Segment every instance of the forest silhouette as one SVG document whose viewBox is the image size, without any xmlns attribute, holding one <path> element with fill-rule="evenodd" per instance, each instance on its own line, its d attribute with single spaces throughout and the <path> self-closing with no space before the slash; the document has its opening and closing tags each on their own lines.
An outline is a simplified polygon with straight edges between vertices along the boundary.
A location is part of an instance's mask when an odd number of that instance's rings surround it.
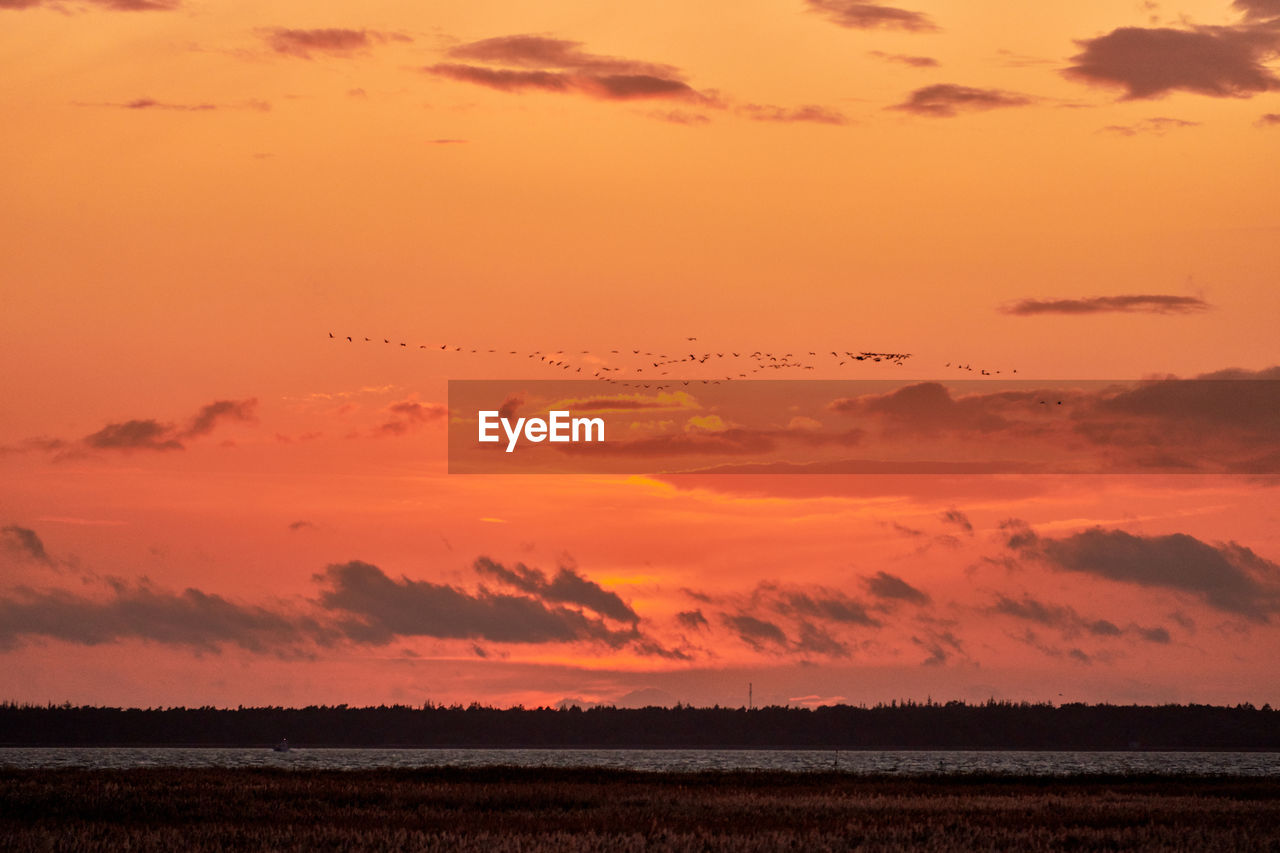
<svg viewBox="0 0 1280 853">
<path fill-rule="evenodd" d="M 260 707 L 220 708 L 123 708 L 0 703 L 0 744 L 10 746 L 106 746 L 115 745 L 268 746 L 286 738 L 296 746 L 371 747 L 718 748 L 1056 750 L 1280 750 L 1280 713 L 1270 707 L 1191 705 L 1141 706 L 990 702 L 979 704 L 906 701 L 868 707 L 841 705 L 806 708 L 773 706 L 756 708 L 690 707 L 496 708 L 478 705 Z"/>
</svg>

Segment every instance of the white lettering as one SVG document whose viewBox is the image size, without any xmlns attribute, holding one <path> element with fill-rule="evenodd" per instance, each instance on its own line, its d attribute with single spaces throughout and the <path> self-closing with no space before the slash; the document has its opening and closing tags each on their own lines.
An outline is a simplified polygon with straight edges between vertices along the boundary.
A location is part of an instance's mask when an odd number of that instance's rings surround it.
<svg viewBox="0 0 1280 853">
<path fill-rule="evenodd" d="M 572 442 L 584 441 L 588 442 L 597 441 L 604 442 L 604 422 L 602 418 L 575 418 L 572 422 Z M 581 439 L 579 437 L 579 426 L 583 427 L 585 437 Z M 597 438 L 592 439 L 592 431 L 593 427 L 596 431 Z"/>
<path fill-rule="evenodd" d="M 512 452 L 518 440 L 521 428 L 526 419 L 522 417 L 516 420 L 514 429 L 510 426 L 510 421 L 506 418 L 501 419 L 503 428 L 507 435 L 509 440 L 506 452 Z"/>
<path fill-rule="evenodd" d="M 479 432 L 478 441 L 483 443 L 488 442 L 497 443 L 500 439 L 497 434 L 490 435 L 490 430 L 497 430 L 500 425 L 498 421 L 499 416 L 499 412 L 495 410 L 479 412 Z"/>
<path fill-rule="evenodd" d="M 478 412 L 478 441 L 484 443 L 500 443 L 499 426 L 506 437 L 506 452 L 512 453 L 521 439 L 538 444 L 548 440 L 555 443 L 604 442 L 604 418 L 572 418 L 570 412 L 558 410 L 548 412 L 548 419 L 519 417 L 513 420 L 501 416 L 499 411 L 488 410 Z"/>
<path fill-rule="evenodd" d="M 569 412 L 565 411 L 550 411 L 549 436 L 550 442 L 568 442 L 570 439 L 567 431 L 570 427 Z"/>
</svg>

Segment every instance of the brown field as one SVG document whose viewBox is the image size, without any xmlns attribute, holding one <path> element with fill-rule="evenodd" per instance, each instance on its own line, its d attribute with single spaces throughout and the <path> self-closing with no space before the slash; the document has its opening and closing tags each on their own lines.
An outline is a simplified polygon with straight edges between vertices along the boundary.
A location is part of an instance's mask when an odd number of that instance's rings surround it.
<svg viewBox="0 0 1280 853">
<path fill-rule="evenodd" d="M 314 850 L 609 851 L 671 850 L 726 851 L 800 850 L 1235 851 L 1280 851 L 1280 779 L 1101 777 L 1082 778 L 946 777 L 917 778 L 756 772 L 659 774 L 596 770 L 444 769 L 414 771 L 305 772 L 258 770 L 0 770 L 0 846 L 9 851 L 64 850 L 203 851 L 230 849 Z"/>
</svg>

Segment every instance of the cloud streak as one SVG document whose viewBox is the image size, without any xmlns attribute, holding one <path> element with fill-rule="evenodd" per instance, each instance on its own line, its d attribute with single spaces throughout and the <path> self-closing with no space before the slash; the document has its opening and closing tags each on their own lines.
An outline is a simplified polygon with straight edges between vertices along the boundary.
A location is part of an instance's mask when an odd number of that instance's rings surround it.
<svg viewBox="0 0 1280 853">
<path fill-rule="evenodd" d="M 905 102 L 887 108 L 929 118 L 951 118 L 966 112 L 976 112 L 1002 108 L 1025 106 L 1034 103 L 1034 99 L 1027 95 L 996 89 L 984 89 L 952 84 L 937 84 L 914 90 Z"/>
<path fill-rule="evenodd" d="M 311 59 L 318 54 L 336 57 L 347 57 L 366 52 L 375 46 L 392 42 L 412 42 L 411 38 L 402 34 L 339 28 L 304 29 L 272 28 L 262 31 L 262 36 L 272 50 L 279 54 L 304 59 Z"/>
<path fill-rule="evenodd" d="M 1209 310 L 1212 306 L 1201 298 L 1161 294 L 1139 294 L 1058 299 L 1042 299 L 1028 298 L 1001 307 L 1000 312 L 1016 316 L 1030 316 L 1046 314 L 1077 315 L 1112 313 L 1188 314 Z"/>
<path fill-rule="evenodd" d="M 855 0 L 806 0 L 810 11 L 820 14 L 839 26 L 852 29 L 893 29 L 916 33 L 938 32 L 939 28 L 929 17 L 922 13 L 874 3 Z"/>
</svg>

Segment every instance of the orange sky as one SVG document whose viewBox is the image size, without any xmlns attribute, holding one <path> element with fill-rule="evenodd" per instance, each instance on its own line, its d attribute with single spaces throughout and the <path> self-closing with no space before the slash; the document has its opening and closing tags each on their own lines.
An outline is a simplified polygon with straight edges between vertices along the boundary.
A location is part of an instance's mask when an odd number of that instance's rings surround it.
<svg viewBox="0 0 1280 853">
<path fill-rule="evenodd" d="M 564 350 L 589 371 L 647 366 L 630 351 L 910 352 L 903 364 L 821 362 L 807 378 L 950 379 L 957 363 L 1042 380 L 1198 376 L 1233 368 L 1258 379 L 1280 361 L 1280 207 L 1280 7 L 1275 0 L 1062 4 L 768 0 L 613 8 L 596 3 L 204 3 L 197 0 L 0 0 L 0 483 L 0 699 L 140 704 L 633 701 L 627 697 L 741 705 L 750 680 L 758 702 L 876 701 L 903 698 L 1279 702 L 1280 531 L 1274 478 L 1241 475 L 664 477 L 636 475 L 475 476 L 446 474 L 446 380 L 563 378 L 531 354 Z M 1211 412 L 1140 417 L 1143 452 L 1266 454 L 1280 421 Z M 733 429 L 726 412 L 690 408 L 666 419 L 675 431 Z M 950 453 L 989 447 L 992 434 L 939 421 Z M 763 411 L 762 429 L 809 429 L 792 411 Z"/>
</svg>

